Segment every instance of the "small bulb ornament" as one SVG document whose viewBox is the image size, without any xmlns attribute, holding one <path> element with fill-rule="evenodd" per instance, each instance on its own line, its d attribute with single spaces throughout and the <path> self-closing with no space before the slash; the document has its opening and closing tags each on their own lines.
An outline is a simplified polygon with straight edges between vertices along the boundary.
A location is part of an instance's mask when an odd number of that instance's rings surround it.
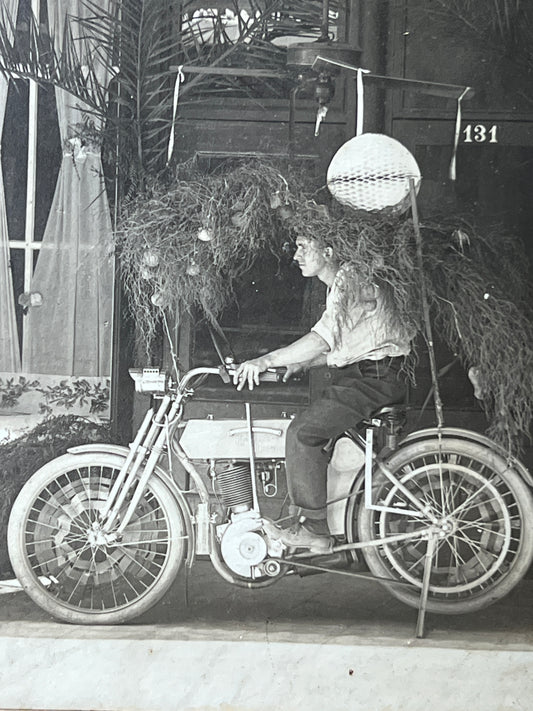
<svg viewBox="0 0 533 711">
<path fill-rule="evenodd" d="M 202 227 L 198 230 L 197 237 L 200 241 L 207 242 L 212 241 L 213 237 L 213 232 L 210 228 L 206 227 Z"/>
<path fill-rule="evenodd" d="M 153 268 L 158 266 L 160 261 L 159 256 L 156 251 L 150 250 L 145 250 L 142 257 L 143 264 L 149 267 Z"/>
<path fill-rule="evenodd" d="M 189 276 L 198 276 L 200 273 L 200 266 L 196 263 L 194 259 L 193 260 L 192 258 L 187 267 L 186 272 Z"/>
<path fill-rule="evenodd" d="M 151 297 L 151 301 L 153 305 L 162 308 L 165 306 L 165 299 L 162 293 L 163 292 L 157 291 Z"/>
</svg>

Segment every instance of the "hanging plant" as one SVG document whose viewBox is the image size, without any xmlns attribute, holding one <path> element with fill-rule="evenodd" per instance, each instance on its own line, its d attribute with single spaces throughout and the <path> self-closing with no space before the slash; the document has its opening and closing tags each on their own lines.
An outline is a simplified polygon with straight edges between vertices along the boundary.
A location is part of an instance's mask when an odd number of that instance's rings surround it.
<svg viewBox="0 0 533 711">
<path fill-rule="evenodd" d="M 282 239 L 286 239 L 286 228 L 276 211 L 270 208 L 270 197 L 276 193 L 284 195 L 283 204 L 288 200 L 288 185 L 282 174 L 270 164 L 247 162 L 231 169 L 224 169 L 212 175 L 202 175 L 192 163 L 178 167 L 175 178 L 168 182 L 153 181 L 143 194 L 125 204 L 117 239 L 120 252 L 125 286 L 140 334 L 148 351 L 163 310 L 189 311 L 198 306 L 211 320 L 219 315 L 232 297 L 235 279 L 247 271 L 259 253 L 265 249 L 275 250 Z"/>
<path fill-rule="evenodd" d="M 529 437 L 533 411 L 533 317 L 528 260 L 520 241 L 496 227 L 480 233 L 471 225 L 462 223 L 455 229 L 448 224 L 426 224 L 424 231 L 426 270 L 430 276 L 429 285 L 435 319 L 440 332 L 452 351 L 458 353 L 475 389 L 475 393 L 487 416 L 489 424 L 488 434 L 510 451 L 518 452 L 524 436 Z"/>
<path fill-rule="evenodd" d="M 179 166 L 175 180 L 167 184 L 153 182 L 149 191 L 125 206 L 119 241 L 125 283 L 136 324 L 148 348 L 156 332 L 157 322 L 166 308 L 178 312 L 199 306 L 209 319 L 217 317 L 232 298 L 234 283 L 266 249 L 281 256 L 288 239 L 301 236 L 316 240 L 320 246 L 331 245 L 339 259 L 356 273 L 358 279 L 344 283 L 340 312 L 346 314 L 354 297 L 372 302 L 375 283 L 387 297 L 394 322 L 413 334 L 422 328 L 420 273 L 416 258 L 414 227 L 410 217 L 358 212 L 333 202 L 327 206 L 316 202 L 300 172 L 284 173 L 270 164 L 253 161 L 210 175 L 201 175 L 193 165 Z M 422 226 L 425 277 L 432 314 L 440 334 L 453 353 L 458 354 L 466 370 L 475 369 L 477 395 L 488 419 L 490 436 L 516 454 L 524 435 L 529 435 L 533 409 L 533 320 L 531 315 L 527 260 L 518 240 L 495 229 L 482 233 L 458 218 L 454 221 L 426 221 Z"/>
</svg>

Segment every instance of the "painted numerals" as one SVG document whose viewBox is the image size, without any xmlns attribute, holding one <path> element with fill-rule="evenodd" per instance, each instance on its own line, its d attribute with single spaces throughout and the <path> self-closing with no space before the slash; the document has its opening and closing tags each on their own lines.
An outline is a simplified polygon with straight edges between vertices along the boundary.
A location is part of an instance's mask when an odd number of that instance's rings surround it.
<svg viewBox="0 0 533 711">
<path fill-rule="evenodd" d="M 468 124 L 462 131 L 464 143 L 498 143 L 498 126 L 495 124 L 489 127 L 483 124 Z"/>
</svg>

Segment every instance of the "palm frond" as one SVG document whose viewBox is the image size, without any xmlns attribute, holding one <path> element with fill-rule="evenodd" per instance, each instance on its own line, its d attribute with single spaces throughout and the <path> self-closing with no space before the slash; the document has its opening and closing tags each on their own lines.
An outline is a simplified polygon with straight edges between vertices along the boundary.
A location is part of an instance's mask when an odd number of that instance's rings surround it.
<svg viewBox="0 0 533 711">
<path fill-rule="evenodd" d="M 533 70 L 533 4 L 528 0 L 487 0 L 483 3 L 476 0 L 435 0 L 440 14 L 448 22 L 454 22 L 456 26 L 464 29 L 484 47 L 491 49 L 520 67 L 529 70 Z M 427 13 L 435 13 L 434 9 L 427 7 Z"/>
<path fill-rule="evenodd" d="M 94 39 L 85 35 L 76 38 L 70 23 L 66 23 L 62 40 L 64 51 L 58 51 L 54 46 L 53 37 L 43 32 L 34 15 L 30 13 L 26 19 L 26 30 L 22 33 L 16 22 L 16 18 L 11 17 L 4 5 L 0 10 L 0 73 L 8 79 L 15 78 L 31 79 L 56 86 L 73 95 L 89 108 L 103 116 L 107 105 L 107 90 L 99 80 L 98 75 Z"/>
<path fill-rule="evenodd" d="M 76 97 L 88 113 L 106 117 L 108 132 L 118 144 L 118 153 L 122 158 L 121 174 L 134 176 L 143 185 L 144 175 L 156 173 L 164 166 L 165 140 L 170 130 L 174 67 L 180 64 L 191 64 L 209 67 L 285 68 L 286 49 L 272 41 L 285 37 L 318 37 L 322 20 L 322 2 L 318 0 L 230 0 L 210 3 L 210 15 L 200 23 L 193 13 L 206 4 L 193 1 L 180 3 L 179 19 L 173 4 L 154 0 L 113 0 L 104 9 L 98 0 L 84 0 L 82 17 L 68 17 L 60 42 L 55 42 L 30 14 L 24 36 L 17 32 L 16 18 L 10 18 L 4 8 L 0 17 L 0 72 L 9 77 L 24 77 L 59 87 Z M 208 73 L 188 77 L 180 92 L 180 102 L 203 101 L 208 97 L 232 95 L 253 98 L 287 96 L 287 85 L 285 81 L 213 76 Z M 332 17 L 345 2 L 331 2 Z M 109 87 L 102 80 L 102 74 L 114 77 Z M 235 21 L 230 31 L 226 23 L 232 12 Z M 182 22 L 181 32 L 175 29 Z"/>
</svg>

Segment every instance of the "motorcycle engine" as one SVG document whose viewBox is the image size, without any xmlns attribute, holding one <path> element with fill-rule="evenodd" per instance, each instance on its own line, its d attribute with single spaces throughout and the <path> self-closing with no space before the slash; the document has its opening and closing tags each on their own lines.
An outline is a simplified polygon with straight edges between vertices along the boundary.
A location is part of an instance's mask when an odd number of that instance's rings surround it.
<svg viewBox="0 0 533 711">
<path fill-rule="evenodd" d="M 242 577 L 253 579 L 266 576 L 275 577 L 280 573 L 281 567 L 278 561 L 268 559 L 272 557 L 280 557 L 283 552 L 282 544 L 278 541 L 271 541 L 264 534 L 262 527 L 262 519 L 258 512 L 251 509 L 245 512 L 232 514 L 230 522 L 217 527 L 221 553 L 223 560 L 230 569 Z"/>
<path fill-rule="evenodd" d="M 227 566 L 241 577 L 255 579 L 266 576 L 274 577 L 279 574 L 281 566 L 277 561 L 269 560 L 269 557 L 280 557 L 283 551 L 279 541 L 270 541 L 263 532 L 261 515 L 253 508 L 253 496 L 252 477 L 249 461 L 230 461 L 225 463 L 219 462 L 217 467 L 212 469 L 211 474 L 223 504 L 229 512 L 229 522 L 216 527 L 222 557 Z"/>
</svg>

